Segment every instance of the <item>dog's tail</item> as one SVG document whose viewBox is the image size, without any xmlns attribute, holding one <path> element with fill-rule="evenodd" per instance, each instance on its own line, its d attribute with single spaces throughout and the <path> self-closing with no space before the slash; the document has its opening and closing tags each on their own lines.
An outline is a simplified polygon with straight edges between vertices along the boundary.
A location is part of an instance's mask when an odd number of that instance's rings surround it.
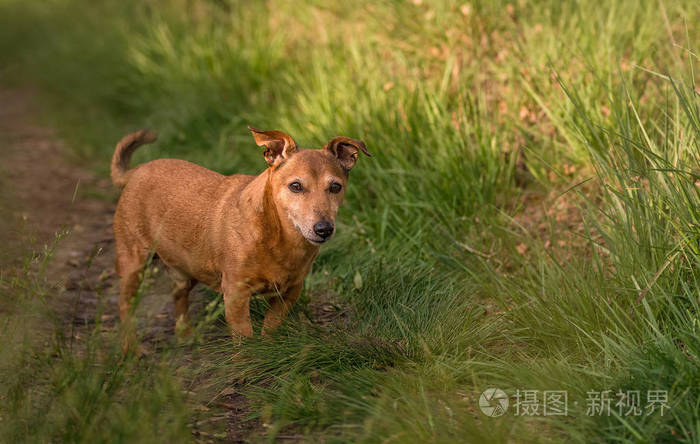
<svg viewBox="0 0 700 444">
<path fill-rule="evenodd" d="M 111 178 L 114 185 L 119 188 L 123 188 L 127 183 L 129 175 L 128 169 L 130 160 L 133 153 L 139 146 L 154 142 L 157 138 L 156 133 L 148 129 L 144 129 L 129 134 L 123 137 L 117 144 L 111 163 Z"/>
</svg>

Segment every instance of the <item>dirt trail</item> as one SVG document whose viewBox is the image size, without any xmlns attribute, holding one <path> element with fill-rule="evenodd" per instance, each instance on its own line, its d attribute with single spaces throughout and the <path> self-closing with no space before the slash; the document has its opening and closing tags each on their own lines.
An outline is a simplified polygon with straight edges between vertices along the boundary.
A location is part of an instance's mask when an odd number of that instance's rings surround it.
<svg viewBox="0 0 700 444">
<path fill-rule="evenodd" d="M 35 123 L 36 109 L 34 94 L 25 90 L 0 90 L 0 162 L 3 178 L 0 193 L 5 222 L 9 227 L 0 241 L 9 248 L 3 263 L 18 265 L 23 255 L 29 254 L 28 247 L 40 252 L 44 245 L 51 245 L 59 234 L 66 234 L 58 242 L 47 269 L 45 278 L 53 289 L 52 302 L 57 304 L 58 311 L 69 322 L 86 325 L 94 322 L 99 309 L 106 328 L 115 325 L 117 313 L 118 282 L 114 272 L 113 238 L 111 224 L 117 194 L 107 179 L 97 177 L 88 170 L 66 160 L 67 149 L 53 131 Z M 168 291 L 161 279 L 155 279 L 155 289 L 142 302 L 137 313 L 140 320 L 148 320 L 144 339 L 149 343 L 173 334 L 173 310 Z"/>
</svg>

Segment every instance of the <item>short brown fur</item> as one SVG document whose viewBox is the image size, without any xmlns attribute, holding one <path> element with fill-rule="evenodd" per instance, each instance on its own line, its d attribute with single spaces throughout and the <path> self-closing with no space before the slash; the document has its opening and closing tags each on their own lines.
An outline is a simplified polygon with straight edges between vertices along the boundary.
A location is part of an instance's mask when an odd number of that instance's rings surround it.
<svg viewBox="0 0 700 444">
<path fill-rule="evenodd" d="M 279 325 L 300 295 L 303 283 L 321 244 L 331 237 L 338 208 L 342 203 L 349 170 L 354 166 L 359 151 L 369 155 L 363 141 L 336 136 L 321 150 L 299 149 L 291 137 L 280 131 L 263 131 L 249 127 L 258 145 L 265 147 L 264 155 L 269 167 L 258 176 L 239 175 L 225 176 L 186 161 L 174 159 L 158 159 L 127 170 L 131 155 L 139 145 L 155 141 L 154 132 L 143 130 L 127 135 L 118 143 L 112 160 L 111 175 L 114 185 L 123 189 L 114 217 L 114 232 L 116 244 L 116 266 L 120 281 L 119 309 L 122 322 L 129 327 L 133 301 L 149 254 L 153 252 L 174 272 L 175 286 L 173 293 L 177 323 L 187 326 L 188 294 L 198 281 L 223 294 L 226 319 L 233 334 L 252 336 L 249 308 L 251 296 L 258 293 L 272 293 L 270 308 L 265 317 L 262 332 L 265 336 Z M 295 182 L 303 189 L 298 192 Z"/>
</svg>

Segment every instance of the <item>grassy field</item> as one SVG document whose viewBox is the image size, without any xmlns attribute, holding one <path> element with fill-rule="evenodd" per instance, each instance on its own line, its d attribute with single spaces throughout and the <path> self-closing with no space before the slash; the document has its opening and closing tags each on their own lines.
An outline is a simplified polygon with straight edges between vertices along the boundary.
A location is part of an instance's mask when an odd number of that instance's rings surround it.
<svg viewBox="0 0 700 444">
<path fill-rule="evenodd" d="M 129 440 L 192 441 L 189 424 L 205 416 L 182 392 L 200 390 L 192 381 L 207 380 L 200 397 L 213 396 L 233 384 L 241 387 L 265 429 L 258 440 L 291 435 L 308 440 L 341 442 L 700 441 L 700 87 L 696 87 L 700 14 L 698 1 L 475 1 L 457 5 L 448 1 L 332 2 L 197 0 L 163 2 L 54 0 L 43 2 L 0 0 L 0 82 L 29 85 L 42 92 L 47 119 L 75 149 L 75 157 L 106 176 L 113 147 L 122 134 L 144 126 L 159 130 L 159 143 L 137 153 L 136 162 L 162 157 L 181 157 L 224 173 L 261 171 L 265 164 L 245 125 L 286 130 L 303 146 L 320 146 L 336 134 L 363 139 L 374 157 L 360 159 L 352 175 L 336 238 L 322 250 L 298 305 L 273 342 L 253 339 L 236 349 L 213 326 L 205 339 L 188 347 L 176 346 L 146 360 L 121 358 L 116 340 L 96 333 L 77 354 L 61 341 L 2 341 L 0 439 L 95 441 Z M 486 417 L 478 407 L 480 393 L 494 386 L 512 396 L 509 411 L 497 418 Z M 3 302 L 13 306 L 12 322 L 2 326 L 4 338 L 43 313 L 35 305 Z M 309 303 L 322 297 L 344 313 L 335 323 L 309 323 Z M 544 391 L 567 391 L 567 415 L 544 415 Z M 617 394 L 639 391 L 642 414 L 629 413 Z M 42 289 L 14 283 L 14 297 L 36 300 Z M 197 353 L 197 367 L 173 371 L 180 355 Z M 666 394 L 664 413 L 646 407 L 656 390 Z M 610 396 L 610 413 L 591 412 L 593 398 Z M 526 415 L 524 393 L 537 393 L 538 414 Z"/>
</svg>

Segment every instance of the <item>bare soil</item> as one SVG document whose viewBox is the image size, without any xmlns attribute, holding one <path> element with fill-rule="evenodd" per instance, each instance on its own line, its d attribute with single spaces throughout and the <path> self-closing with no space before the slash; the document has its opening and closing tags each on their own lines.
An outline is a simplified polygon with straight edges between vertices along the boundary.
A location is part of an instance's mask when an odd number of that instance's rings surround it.
<svg viewBox="0 0 700 444">
<path fill-rule="evenodd" d="M 114 325 L 117 316 L 118 282 L 114 269 L 112 218 L 118 195 L 109 181 L 66 159 L 68 153 L 65 146 L 52 130 L 35 123 L 35 94 L 25 90 L 1 90 L 0 98 L 0 137 L 3 178 L 2 199 L 8 215 L 6 222 L 10 227 L 5 233 L 2 240 L 18 256 L 6 258 L 6 264 L 18 266 L 31 249 L 37 252 L 55 243 L 55 249 L 46 271 L 45 278 L 55 294 L 53 300 L 66 320 L 77 324 L 94 322 L 99 307 L 102 319 L 107 326 Z M 173 331 L 173 308 L 167 288 L 160 288 L 160 279 L 154 279 L 154 290 L 139 307 L 139 317 L 156 321 L 148 323 L 147 343 Z"/>
</svg>

